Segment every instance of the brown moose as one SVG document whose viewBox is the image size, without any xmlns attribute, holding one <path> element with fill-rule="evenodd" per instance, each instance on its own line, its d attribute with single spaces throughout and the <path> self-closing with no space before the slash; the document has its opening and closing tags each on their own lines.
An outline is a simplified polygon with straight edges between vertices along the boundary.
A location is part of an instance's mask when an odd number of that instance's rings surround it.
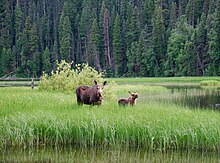
<svg viewBox="0 0 220 163">
<path fill-rule="evenodd" d="M 102 98 L 102 93 L 103 89 L 107 82 L 108 81 L 104 81 L 103 84 L 98 84 L 96 80 L 94 80 L 94 84 L 93 86 L 89 86 L 85 85 L 81 86 L 76 89 L 77 103 L 79 105 L 85 104 L 90 105 L 101 105 L 103 97 Z"/>
<path fill-rule="evenodd" d="M 118 104 L 121 106 L 130 105 L 132 106 L 136 104 L 136 99 L 138 98 L 138 94 L 136 92 L 132 93 L 129 91 L 128 92 L 131 96 L 126 99 L 127 98 L 122 98 L 118 100 Z"/>
</svg>

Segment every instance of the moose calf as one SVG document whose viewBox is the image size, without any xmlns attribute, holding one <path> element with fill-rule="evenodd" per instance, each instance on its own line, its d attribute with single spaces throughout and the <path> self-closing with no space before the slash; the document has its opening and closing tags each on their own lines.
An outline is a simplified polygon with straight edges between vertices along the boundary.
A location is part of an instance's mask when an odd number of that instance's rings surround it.
<svg viewBox="0 0 220 163">
<path fill-rule="evenodd" d="M 133 106 L 134 105 L 136 104 L 136 99 L 138 98 L 138 94 L 136 92 L 132 93 L 129 91 L 128 92 L 131 96 L 126 99 L 127 98 L 122 98 L 118 100 L 118 104 L 122 106 L 129 105 Z"/>
</svg>

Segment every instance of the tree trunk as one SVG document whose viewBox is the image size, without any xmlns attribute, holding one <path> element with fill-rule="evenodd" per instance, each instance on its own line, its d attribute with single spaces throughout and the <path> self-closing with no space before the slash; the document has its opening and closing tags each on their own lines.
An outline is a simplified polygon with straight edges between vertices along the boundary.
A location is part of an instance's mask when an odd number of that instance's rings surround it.
<svg viewBox="0 0 220 163">
<path fill-rule="evenodd" d="M 112 66 L 110 52 L 110 42 L 109 38 L 110 40 L 109 35 L 109 12 L 107 8 L 105 8 L 104 17 L 104 25 L 103 23 L 104 27 L 104 52 L 106 60 L 106 64 L 111 67 Z"/>
</svg>

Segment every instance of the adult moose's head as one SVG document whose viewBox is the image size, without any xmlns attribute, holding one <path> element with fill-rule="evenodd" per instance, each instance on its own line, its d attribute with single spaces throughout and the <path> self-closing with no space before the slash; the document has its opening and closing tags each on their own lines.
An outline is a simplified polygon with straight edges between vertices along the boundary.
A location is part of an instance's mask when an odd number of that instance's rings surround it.
<svg viewBox="0 0 220 163">
<path fill-rule="evenodd" d="M 105 81 L 101 84 L 98 84 L 96 80 L 94 80 L 94 85 L 92 86 L 84 85 L 77 88 L 76 90 L 77 104 L 79 105 L 83 104 L 94 105 L 100 105 L 102 102 L 103 97 L 102 93 L 105 85 L 106 85 L 107 81 Z"/>
</svg>

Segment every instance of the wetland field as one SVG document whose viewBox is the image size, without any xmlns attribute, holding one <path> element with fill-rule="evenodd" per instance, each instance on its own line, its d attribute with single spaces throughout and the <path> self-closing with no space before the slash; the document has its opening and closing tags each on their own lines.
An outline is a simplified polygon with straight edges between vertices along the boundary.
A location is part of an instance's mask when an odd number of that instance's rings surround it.
<svg viewBox="0 0 220 163">
<path fill-rule="evenodd" d="M 70 93 L 39 91 L 37 86 L 34 90 L 29 87 L 0 87 L 0 149 L 1 151 L 0 160 L 7 161 L 17 160 L 21 159 L 25 161 L 47 160 L 59 162 L 63 158 L 72 160 L 74 155 L 76 160 L 82 159 L 86 162 L 93 162 L 102 161 L 105 157 L 107 162 L 150 162 L 156 159 L 168 161 L 178 159 L 186 161 L 190 159 L 198 160 L 201 159 L 201 162 L 214 162 L 220 159 L 220 90 L 218 86 L 214 87 L 201 87 L 199 83 L 209 78 L 163 78 L 149 78 L 111 79 L 107 79 L 109 82 L 115 79 L 115 83 L 106 86 L 105 90 L 112 92 L 112 96 L 106 95 L 101 106 L 77 106 L 76 101 L 75 90 Z M 136 91 L 139 95 L 136 106 L 120 107 L 117 103 L 118 98 L 129 96 L 128 91 L 132 92 Z M 219 77 L 214 77 L 210 79 L 220 81 Z M 42 155 L 43 151 L 49 155 Z"/>
</svg>

